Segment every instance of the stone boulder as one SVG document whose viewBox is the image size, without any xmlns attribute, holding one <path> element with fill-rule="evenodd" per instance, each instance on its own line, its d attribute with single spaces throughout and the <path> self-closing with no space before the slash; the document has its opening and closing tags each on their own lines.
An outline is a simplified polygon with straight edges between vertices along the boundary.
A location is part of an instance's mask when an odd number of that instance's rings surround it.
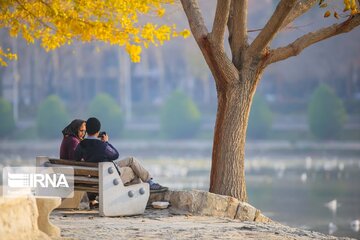
<svg viewBox="0 0 360 240">
<path fill-rule="evenodd" d="M 203 191 L 195 190 L 189 191 L 169 191 L 162 193 L 151 194 L 149 200 L 149 204 L 155 201 L 166 201 L 170 202 L 172 210 L 186 212 L 195 215 L 200 215 L 220 217 L 225 217 L 235 219 L 239 219 L 242 221 L 271 222 L 271 220 L 265 216 L 257 209 L 245 202 L 241 202 L 237 199 L 229 196 L 225 196 Z"/>
</svg>

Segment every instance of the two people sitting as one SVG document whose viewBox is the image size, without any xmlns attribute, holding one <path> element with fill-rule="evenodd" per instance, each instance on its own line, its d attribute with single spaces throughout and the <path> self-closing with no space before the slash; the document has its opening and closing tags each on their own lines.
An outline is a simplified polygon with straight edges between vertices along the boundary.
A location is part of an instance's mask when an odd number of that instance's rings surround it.
<svg viewBox="0 0 360 240">
<path fill-rule="evenodd" d="M 77 119 L 72 121 L 62 132 L 64 136 L 60 149 L 60 158 L 62 159 L 91 162 L 103 162 L 112 161 L 117 165 L 120 172 L 120 178 L 125 185 L 139 182 L 139 179 L 150 184 L 150 192 L 163 192 L 169 189 L 153 181 L 153 179 L 148 171 L 141 165 L 137 159 L 133 157 L 129 157 L 119 160 L 119 153 L 113 145 L 109 143 L 109 135 L 103 134 L 100 139 L 99 136 L 101 125 L 100 121 L 96 117 L 92 117 L 85 121 Z M 97 194 L 92 193 L 88 193 L 89 203 L 90 208 L 95 208 L 98 204 L 95 199 Z M 84 139 L 85 135 L 85 130 L 88 136 Z"/>
</svg>

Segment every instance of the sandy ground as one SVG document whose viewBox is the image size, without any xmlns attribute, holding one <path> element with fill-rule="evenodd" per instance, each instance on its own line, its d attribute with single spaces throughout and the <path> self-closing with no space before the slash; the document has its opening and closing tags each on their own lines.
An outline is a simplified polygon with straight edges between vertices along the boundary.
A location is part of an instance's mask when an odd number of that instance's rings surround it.
<svg viewBox="0 0 360 240">
<path fill-rule="evenodd" d="M 53 212 L 50 218 L 53 223 L 61 228 L 61 235 L 66 239 L 99 239 L 103 240 L 128 239 L 271 239 L 319 239 L 350 239 L 348 238 L 338 238 L 315 232 L 292 228 L 279 224 L 266 224 L 250 222 L 241 222 L 237 220 L 222 218 L 199 216 L 194 216 L 187 214 L 177 212 L 170 208 L 161 210 L 155 209 L 147 209 L 144 215 L 128 217 L 100 217 L 97 211 L 92 210 L 70 211 L 63 211 L 57 210 Z"/>
</svg>

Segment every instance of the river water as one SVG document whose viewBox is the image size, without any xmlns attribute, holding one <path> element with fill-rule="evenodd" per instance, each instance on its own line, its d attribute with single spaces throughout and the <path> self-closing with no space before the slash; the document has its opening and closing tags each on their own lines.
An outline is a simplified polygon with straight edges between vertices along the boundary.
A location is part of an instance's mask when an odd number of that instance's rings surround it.
<svg viewBox="0 0 360 240">
<path fill-rule="evenodd" d="M 360 238 L 359 222 L 360 218 L 360 157 L 357 151 L 325 151 L 305 150 L 292 152 L 279 149 L 272 151 L 264 150 L 263 144 L 261 149 L 248 150 L 246 160 L 246 180 L 249 203 L 259 209 L 267 216 L 275 220 L 290 226 L 313 230 L 336 236 Z M 192 144 L 186 143 L 175 143 L 171 145 L 161 144 L 148 146 L 142 143 L 124 144 L 120 142 L 113 143 L 120 151 L 123 156 L 132 155 L 136 156 L 152 174 L 156 181 L 173 189 L 192 189 L 209 190 L 209 176 L 211 165 L 211 144 L 196 143 Z M 28 142 L 24 143 L 10 143 L 0 142 L 0 167 L 7 166 L 30 166 L 35 164 L 35 156 L 44 155 L 58 157 L 58 151 L 57 142 L 35 143 Z"/>
<path fill-rule="evenodd" d="M 247 159 L 246 178 L 248 197 L 251 204 L 262 211 L 267 216 L 275 220 L 288 225 L 321 232 L 337 236 L 344 236 L 356 238 L 360 238 L 359 226 L 354 221 L 360 219 L 360 165 L 358 159 L 315 159 L 308 157 L 304 159 L 291 159 L 291 163 L 285 160 L 273 159 Z M 147 167 L 153 171 L 160 182 L 174 189 L 199 189 L 208 190 L 209 184 L 210 160 L 202 159 L 195 160 L 183 159 L 163 159 L 146 162 Z"/>
</svg>

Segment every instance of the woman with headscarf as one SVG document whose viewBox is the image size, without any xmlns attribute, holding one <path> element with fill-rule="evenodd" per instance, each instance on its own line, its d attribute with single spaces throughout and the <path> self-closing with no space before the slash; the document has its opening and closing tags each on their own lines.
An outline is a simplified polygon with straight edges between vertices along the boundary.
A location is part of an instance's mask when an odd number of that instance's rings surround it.
<svg viewBox="0 0 360 240">
<path fill-rule="evenodd" d="M 86 132 L 86 121 L 79 119 L 75 119 L 67 126 L 62 130 L 63 135 L 63 139 L 60 148 L 60 157 L 61 159 L 70 160 L 75 160 L 75 158 L 74 153 L 77 146 L 84 137 Z"/>
</svg>

